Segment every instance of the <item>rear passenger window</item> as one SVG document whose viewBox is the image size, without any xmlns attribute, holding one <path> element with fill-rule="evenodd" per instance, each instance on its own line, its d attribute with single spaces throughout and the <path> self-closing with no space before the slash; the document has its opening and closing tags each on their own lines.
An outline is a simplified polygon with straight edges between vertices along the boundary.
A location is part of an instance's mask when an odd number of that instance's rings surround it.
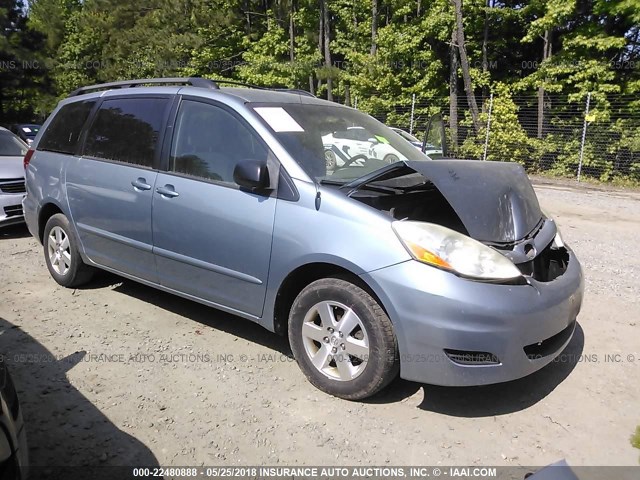
<svg viewBox="0 0 640 480">
<path fill-rule="evenodd" d="M 120 98 L 122 99 L 105 100 L 101 105 L 89 130 L 85 146 L 84 155 L 104 159 L 118 161 L 148 167 L 153 167 L 153 161 L 166 111 L 169 106 L 169 98 Z"/>
<path fill-rule="evenodd" d="M 95 99 L 83 101 L 70 103 L 62 107 L 54 117 L 44 133 L 38 145 L 37 149 L 75 155 L 81 131 L 95 103 Z"/>
</svg>

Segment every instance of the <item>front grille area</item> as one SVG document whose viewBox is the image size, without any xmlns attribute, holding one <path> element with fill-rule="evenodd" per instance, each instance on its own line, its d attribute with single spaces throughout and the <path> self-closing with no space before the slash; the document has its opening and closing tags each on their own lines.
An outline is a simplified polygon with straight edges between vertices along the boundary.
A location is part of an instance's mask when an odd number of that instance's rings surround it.
<svg viewBox="0 0 640 480">
<path fill-rule="evenodd" d="M 540 342 L 528 345 L 524 347 L 524 352 L 530 360 L 533 360 L 542 358 L 557 352 L 560 348 L 570 337 L 575 327 L 575 321 L 572 321 L 567 327 L 557 334 Z"/>
<path fill-rule="evenodd" d="M 5 193 L 26 193 L 25 183 L 24 179 L 8 179 L 6 180 L 0 180 L 0 192 Z"/>
<path fill-rule="evenodd" d="M 4 207 L 4 210 L 6 217 L 21 216 L 23 215 L 23 210 L 21 205 L 11 205 L 13 206 L 8 206 Z"/>
<path fill-rule="evenodd" d="M 524 263 L 516 265 L 524 275 L 532 276 L 536 280 L 542 282 L 549 282 L 564 274 L 568 266 L 569 255 L 565 247 L 558 248 L 554 248 L 552 242 L 532 260 Z"/>
<path fill-rule="evenodd" d="M 452 360 L 455 363 L 462 365 L 498 365 L 500 362 L 497 356 L 489 352 L 469 351 L 446 349 L 444 351 L 448 358 Z"/>
</svg>

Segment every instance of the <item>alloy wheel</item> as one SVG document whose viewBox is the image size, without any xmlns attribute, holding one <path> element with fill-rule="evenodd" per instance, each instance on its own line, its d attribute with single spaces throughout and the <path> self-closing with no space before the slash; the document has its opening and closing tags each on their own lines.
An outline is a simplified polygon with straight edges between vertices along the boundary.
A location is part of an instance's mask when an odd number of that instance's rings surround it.
<svg viewBox="0 0 640 480">
<path fill-rule="evenodd" d="M 54 226 L 49 233 L 47 241 L 47 248 L 50 264 L 54 271 L 60 275 L 65 275 L 71 267 L 71 255 L 69 237 L 63 229 L 58 226 Z"/>
<path fill-rule="evenodd" d="M 315 368 L 330 379 L 341 381 L 349 381 L 358 377 L 366 368 L 369 356 L 369 339 L 363 323 L 354 310 L 340 303 L 332 301 L 323 301 L 313 306 L 307 313 L 304 319 L 302 327 L 302 337 L 305 351 Z"/>
</svg>

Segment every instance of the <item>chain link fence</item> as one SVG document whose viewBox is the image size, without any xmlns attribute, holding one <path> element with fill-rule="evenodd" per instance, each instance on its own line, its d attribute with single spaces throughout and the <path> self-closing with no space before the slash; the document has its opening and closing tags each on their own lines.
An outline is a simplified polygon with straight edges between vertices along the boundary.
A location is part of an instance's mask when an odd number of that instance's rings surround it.
<svg viewBox="0 0 640 480">
<path fill-rule="evenodd" d="M 358 107 L 387 124 L 407 131 L 422 140 L 431 118 L 439 113 L 445 124 L 446 140 L 449 157 L 456 158 L 519 162 L 531 173 L 544 174 L 574 178 L 578 181 L 588 178 L 606 181 L 621 180 L 636 184 L 640 182 L 640 102 L 638 98 L 620 95 L 587 94 L 578 98 L 556 94 L 537 94 L 513 96 L 508 94 L 489 94 L 477 100 L 479 112 L 475 129 L 465 95 L 458 96 L 456 109 L 452 111 L 448 97 L 425 103 L 416 97 L 406 104 L 387 108 L 361 101 Z"/>
</svg>

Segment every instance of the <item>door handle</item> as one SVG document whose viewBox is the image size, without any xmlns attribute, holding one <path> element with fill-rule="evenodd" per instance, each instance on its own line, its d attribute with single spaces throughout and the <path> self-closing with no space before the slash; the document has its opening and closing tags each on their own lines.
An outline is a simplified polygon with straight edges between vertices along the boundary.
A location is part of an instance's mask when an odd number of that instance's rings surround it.
<svg viewBox="0 0 640 480">
<path fill-rule="evenodd" d="M 156 189 L 156 192 L 165 197 L 170 198 L 178 197 L 179 193 L 175 191 L 174 186 L 169 184 L 165 185 Z"/>
<path fill-rule="evenodd" d="M 147 184 L 145 178 L 140 177 L 130 183 L 134 187 L 134 189 L 144 191 L 152 189 L 151 185 Z"/>
</svg>

